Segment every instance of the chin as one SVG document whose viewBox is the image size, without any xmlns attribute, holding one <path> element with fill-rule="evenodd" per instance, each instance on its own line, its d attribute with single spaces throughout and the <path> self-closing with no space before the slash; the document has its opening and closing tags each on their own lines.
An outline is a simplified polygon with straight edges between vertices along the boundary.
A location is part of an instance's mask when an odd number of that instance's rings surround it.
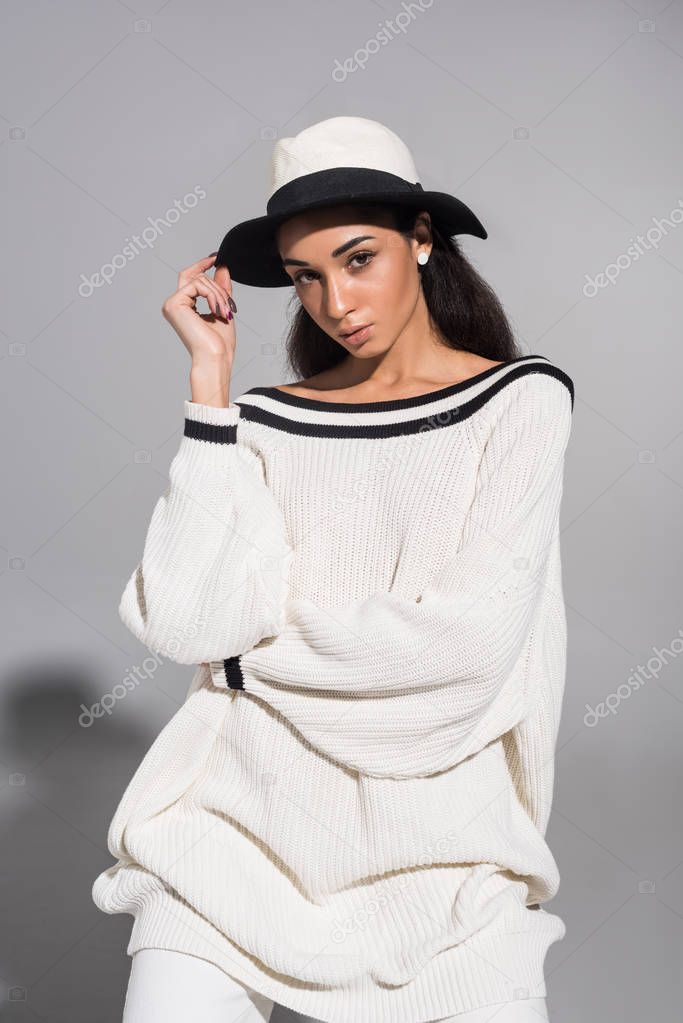
<svg viewBox="0 0 683 1023">
<path fill-rule="evenodd" d="M 391 345 L 380 345 L 375 337 L 370 339 L 362 345 L 355 351 L 350 351 L 350 354 L 360 358 L 367 357 L 376 358 L 387 353 L 391 349 Z"/>
</svg>

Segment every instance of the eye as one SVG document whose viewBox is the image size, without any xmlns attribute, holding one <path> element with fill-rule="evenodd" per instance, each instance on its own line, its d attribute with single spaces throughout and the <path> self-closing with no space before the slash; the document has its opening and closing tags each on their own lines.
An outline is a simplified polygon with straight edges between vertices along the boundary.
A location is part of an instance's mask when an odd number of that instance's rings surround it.
<svg viewBox="0 0 683 1023">
<path fill-rule="evenodd" d="M 365 250 L 360 252 L 354 253 L 349 262 L 350 263 L 354 260 L 358 258 L 369 257 L 369 259 L 358 267 L 358 269 L 362 269 L 370 263 L 374 257 L 374 253 L 368 250 Z"/>
<path fill-rule="evenodd" d="M 303 278 L 308 274 L 312 273 L 312 271 L 302 271 L 298 273 L 294 277 L 295 282 L 300 283 L 309 283 L 308 281 L 304 281 Z"/>
<path fill-rule="evenodd" d="M 369 250 L 365 250 L 357 252 L 350 256 L 347 262 L 347 266 L 350 266 L 355 260 L 367 257 L 366 261 L 356 265 L 354 269 L 361 270 L 368 266 L 376 254 Z M 311 282 L 303 279 L 307 276 L 313 274 L 315 277 L 315 272 L 304 270 L 297 274 L 294 279 L 296 283 L 307 284 Z"/>
</svg>

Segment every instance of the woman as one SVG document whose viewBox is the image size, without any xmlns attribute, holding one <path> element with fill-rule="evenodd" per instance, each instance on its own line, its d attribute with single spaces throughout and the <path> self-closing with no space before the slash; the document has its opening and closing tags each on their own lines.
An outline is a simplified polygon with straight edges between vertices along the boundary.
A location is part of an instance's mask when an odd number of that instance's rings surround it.
<svg viewBox="0 0 683 1023">
<path fill-rule="evenodd" d="M 193 359 L 183 438 L 170 470 L 170 486 L 154 508 L 142 557 L 121 598 L 120 617 L 142 643 L 180 663 L 198 665 L 185 703 L 156 739 L 125 792 L 109 830 L 109 849 L 118 860 L 94 882 L 93 898 L 104 912 L 129 912 L 136 918 L 127 951 L 133 958 L 123 1023 L 168 1023 L 192 1015 L 205 1021 L 268 1019 L 275 1002 L 322 1021 L 536 1023 L 547 1018 L 543 965 L 548 946 L 565 935 L 564 921 L 540 907 L 559 889 L 558 869 L 544 838 L 552 797 L 554 752 L 564 684 L 566 635 L 559 548 L 559 511 L 575 390 L 568 375 L 541 355 L 520 356 L 500 304 L 452 239 L 457 232 L 487 237 L 479 221 L 457 198 L 421 189 L 410 152 L 390 129 L 364 118 L 339 117 L 276 143 L 268 215 L 232 228 L 216 253 L 185 270 L 163 310 Z M 287 344 L 298 384 L 253 388 L 229 401 L 236 345 L 232 280 L 257 286 L 293 285 L 298 307 Z M 195 311 L 199 296 L 209 302 L 210 315 Z"/>
</svg>

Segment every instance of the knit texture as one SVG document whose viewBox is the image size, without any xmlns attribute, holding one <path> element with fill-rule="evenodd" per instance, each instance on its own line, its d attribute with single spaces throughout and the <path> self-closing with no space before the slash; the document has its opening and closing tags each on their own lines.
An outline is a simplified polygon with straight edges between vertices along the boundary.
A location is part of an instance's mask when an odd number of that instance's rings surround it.
<svg viewBox="0 0 683 1023">
<path fill-rule="evenodd" d="M 185 401 L 185 431 L 170 469 L 170 485 L 154 508 L 140 561 L 125 587 L 118 612 L 126 625 L 148 648 L 196 668 L 185 702 L 152 744 L 121 798 L 109 828 L 108 846 L 116 862 L 95 879 L 92 898 L 103 912 L 134 915 L 128 954 L 144 947 L 172 948 L 202 956 L 286 1007 L 332 1023 L 417 1023 L 499 1002 L 546 995 L 543 966 L 548 946 L 566 935 L 563 920 L 541 907 L 559 890 L 559 871 L 545 839 L 553 792 L 554 757 L 565 680 L 566 626 L 561 573 L 559 526 L 565 454 L 571 430 L 575 386 L 568 375 L 541 355 L 507 360 L 461 383 L 403 400 L 342 404 L 303 398 L 272 387 L 253 387 L 224 410 Z"/>
</svg>

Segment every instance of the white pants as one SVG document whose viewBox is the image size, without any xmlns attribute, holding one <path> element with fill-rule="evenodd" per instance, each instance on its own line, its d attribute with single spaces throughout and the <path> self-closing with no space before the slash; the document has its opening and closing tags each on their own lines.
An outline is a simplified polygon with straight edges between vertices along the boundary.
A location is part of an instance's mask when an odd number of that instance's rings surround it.
<svg viewBox="0 0 683 1023">
<path fill-rule="evenodd" d="M 214 964 L 198 957 L 171 950 L 144 948 L 133 954 L 122 1023 L 186 1023 L 187 1019 L 200 1020 L 204 1023 L 263 1023 L 269 1021 L 274 1002 L 238 981 Z M 532 998 L 499 1004 L 440 1018 L 438 1023 L 542 1023 L 548 1019 L 545 998 Z"/>
</svg>

